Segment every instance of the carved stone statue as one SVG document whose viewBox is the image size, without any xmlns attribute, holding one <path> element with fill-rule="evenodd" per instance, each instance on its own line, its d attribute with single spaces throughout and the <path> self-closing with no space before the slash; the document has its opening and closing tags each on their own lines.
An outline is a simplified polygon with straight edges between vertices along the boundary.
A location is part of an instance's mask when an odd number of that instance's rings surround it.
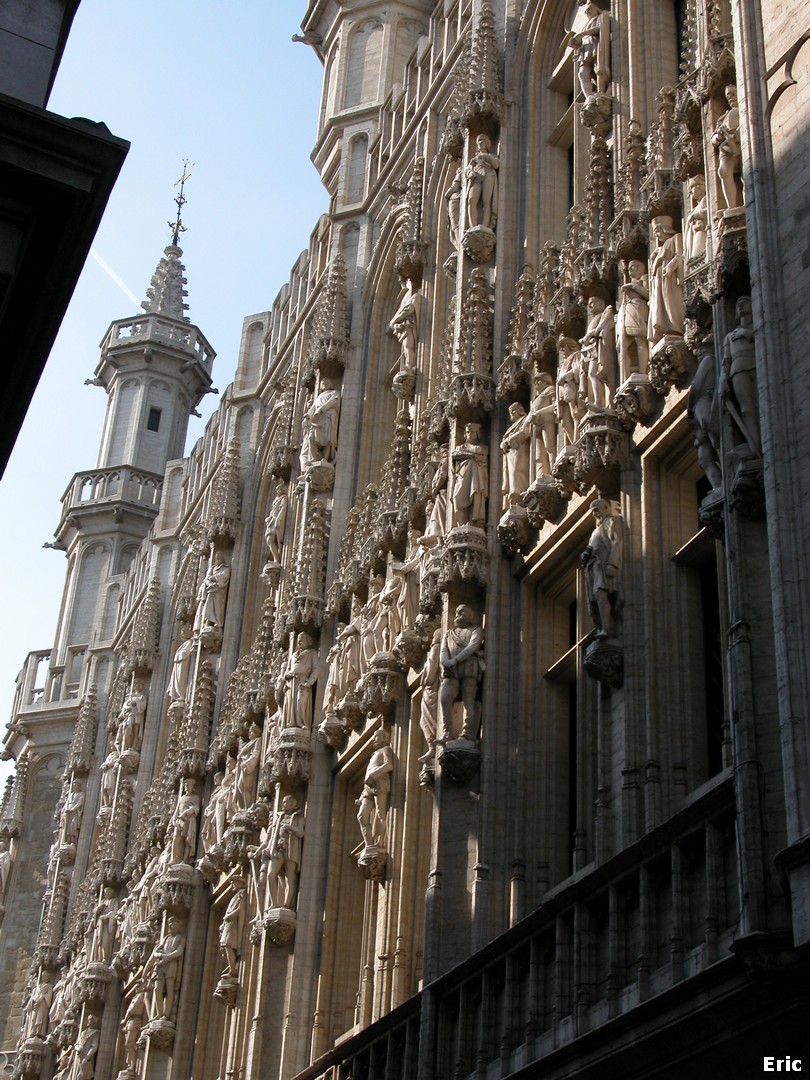
<svg viewBox="0 0 810 1080">
<path fill-rule="evenodd" d="M 265 531 L 264 535 L 265 543 L 269 550 L 270 561 L 274 563 L 280 563 L 280 550 L 283 543 L 289 503 L 289 499 L 286 485 L 283 481 L 279 481 L 276 487 L 276 493 L 269 513 L 265 521 Z"/>
<path fill-rule="evenodd" d="M 621 601 L 619 578 L 622 563 L 623 541 L 623 523 L 621 517 L 611 514 L 610 502 L 603 499 L 595 499 L 590 508 L 596 523 L 588 545 L 581 557 L 584 572 L 589 611 L 597 631 L 597 637 L 616 637 L 617 621 Z"/>
<path fill-rule="evenodd" d="M 583 93 L 587 96 L 606 93 L 610 82 L 610 15 L 599 4 L 583 0 L 579 0 L 580 5 L 584 10 L 587 21 L 583 29 L 574 35 L 571 40 L 576 59 L 577 74 Z"/>
<path fill-rule="evenodd" d="M 238 957 L 244 925 L 244 915 L 246 894 L 243 886 L 236 889 L 227 906 L 220 925 L 219 938 L 220 949 L 226 962 L 226 969 L 222 972 L 223 977 L 234 978 L 237 974 Z"/>
<path fill-rule="evenodd" d="M 219 556 L 215 564 L 210 567 L 199 589 L 194 624 L 195 631 L 199 631 L 206 627 L 222 628 L 224 621 L 226 596 L 230 575 L 230 569 L 225 563 L 223 557 Z"/>
<path fill-rule="evenodd" d="M 441 740 L 454 738 L 452 718 L 454 705 L 460 696 L 463 706 L 463 720 L 460 736 L 463 740 L 475 738 L 474 726 L 477 722 L 477 693 L 484 669 L 483 652 L 483 630 L 475 621 L 474 613 L 469 606 L 460 603 L 455 610 L 454 626 L 445 633 L 442 643 L 440 657 L 442 673 L 439 701 L 442 725 Z"/>
<path fill-rule="evenodd" d="M 270 827 L 262 858 L 266 863 L 266 903 L 270 906 L 294 910 L 296 899 L 304 829 L 303 814 L 296 799 L 288 794 L 283 799 Z"/>
<path fill-rule="evenodd" d="M 95 1075 L 95 1059 L 99 1043 L 98 1017 L 91 1013 L 86 1016 L 84 1029 L 80 1032 L 76 1041 L 72 1067 L 70 1075 L 72 1080 L 91 1080 Z"/>
<path fill-rule="evenodd" d="M 208 802 L 203 812 L 200 830 L 200 834 L 203 850 L 207 855 L 216 845 L 222 845 L 226 824 L 226 805 L 230 796 L 229 788 L 233 783 L 234 773 L 232 769 L 230 773 L 218 772 L 214 777 L 214 786 Z M 224 783 L 228 778 L 228 784 Z"/>
<path fill-rule="evenodd" d="M 736 314 L 740 324 L 724 338 L 719 394 L 724 406 L 752 453 L 761 457 L 761 441 L 752 308 L 750 297 L 741 297 L 736 304 Z"/>
<path fill-rule="evenodd" d="M 117 922 L 118 901 L 114 887 L 106 886 L 103 895 L 97 904 L 94 913 L 94 931 L 91 950 L 88 958 L 92 961 L 108 964 L 111 958 Z"/>
<path fill-rule="evenodd" d="M 152 999 L 151 1018 L 171 1019 L 174 1009 L 177 989 L 180 979 L 182 961 L 186 944 L 183 929 L 183 921 L 177 916 L 172 915 L 168 919 L 166 930 L 145 964 L 143 971 L 144 980 L 151 987 Z"/>
<path fill-rule="evenodd" d="M 621 360 L 621 374 L 624 379 L 635 373 L 647 374 L 649 362 L 648 326 L 649 322 L 649 281 L 643 261 L 632 259 L 627 264 L 627 280 L 621 287 L 621 298 L 618 315 L 617 335 Z"/>
<path fill-rule="evenodd" d="M 140 978 L 136 978 L 133 984 L 132 992 L 121 1026 L 123 1034 L 125 1060 L 127 1069 L 133 1073 L 137 1073 L 138 1063 L 138 1054 L 137 1043 L 142 1029 L 148 1018 L 147 997 L 144 985 Z"/>
<path fill-rule="evenodd" d="M 187 701 L 192 669 L 195 643 L 192 637 L 191 627 L 184 623 L 180 628 L 181 641 L 174 655 L 171 673 L 167 689 L 167 695 L 171 701 Z"/>
<path fill-rule="evenodd" d="M 724 95 L 729 108 L 719 118 L 710 139 L 718 152 L 717 176 L 727 208 L 731 210 L 742 206 L 742 199 L 737 180 L 741 167 L 740 118 L 736 85 L 725 86 Z"/>
<path fill-rule="evenodd" d="M 510 425 L 507 429 L 501 442 L 502 458 L 502 487 L 504 508 L 508 508 L 519 504 L 520 496 L 529 486 L 530 443 L 532 433 L 532 421 L 521 404 L 516 402 L 509 406 Z"/>
<path fill-rule="evenodd" d="M 401 372 L 414 372 L 416 368 L 416 353 L 419 333 L 420 313 L 423 298 L 419 292 L 413 288 L 413 284 L 410 280 L 397 310 L 389 324 L 389 330 L 397 338 L 401 345 L 400 368 Z"/>
<path fill-rule="evenodd" d="M 453 525 L 469 525 L 484 529 L 486 522 L 486 505 L 488 486 L 487 448 L 479 444 L 480 425 L 476 423 L 468 423 L 465 427 L 465 441 L 454 450 L 452 454 L 454 471 L 451 500 L 453 509 Z"/>
<path fill-rule="evenodd" d="M 233 789 L 232 793 L 234 808 L 241 810 L 247 810 L 255 802 L 258 780 L 258 775 L 261 758 L 262 729 L 254 723 L 249 727 L 248 738 L 240 747 L 237 756 L 233 776 Z"/>
<path fill-rule="evenodd" d="M 603 410 L 609 406 L 612 391 L 616 388 L 615 324 L 613 308 L 597 295 L 592 295 L 587 303 L 590 318 L 586 332 L 580 342 L 581 370 L 581 391 L 586 398 L 589 407 Z"/>
<path fill-rule="evenodd" d="M 318 671 L 318 654 L 308 633 L 300 632 L 297 637 L 295 650 L 290 657 L 284 677 L 285 683 L 281 722 L 283 728 L 299 728 L 311 730 L 312 722 L 312 702 L 313 686 L 317 679 Z"/>
<path fill-rule="evenodd" d="M 332 462 L 335 456 L 341 396 L 330 377 L 322 377 L 319 390 L 303 419 L 300 461 L 302 471 L 314 462 L 321 461 Z"/>
<path fill-rule="evenodd" d="M 405 559 L 402 563 L 392 564 L 391 570 L 394 579 L 399 581 L 400 585 L 397 598 L 398 616 L 397 620 L 400 630 L 411 630 L 415 626 L 418 615 L 420 576 L 422 561 L 422 554 L 418 542 L 421 535 L 412 527 L 408 532 L 408 548 Z"/>
<path fill-rule="evenodd" d="M 559 359 L 556 381 L 556 410 L 563 437 L 563 445 L 571 445 L 576 441 L 579 422 L 584 412 L 580 398 L 580 388 L 583 371 L 578 341 L 566 336 L 561 336 L 557 343 Z"/>
<path fill-rule="evenodd" d="M 447 508 L 447 487 L 448 477 L 447 454 L 445 448 L 438 448 L 435 452 L 435 468 L 431 482 L 430 495 L 426 509 L 427 522 L 425 532 L 425 537 L 443 537 L 446 532 Z"/>
<path fill-rule="evenodd" d="M 684 336 L 685 310 L 683 288 L 683 271 L 682 236 L 673 228 L 672 219 L 669 215 L 660 215 L 652 220 L 651 225 L 656 244 L 650 255 L 650 287 L 648 337 L 653 346 L 668 335 Z"/>
<path fill-rule="evenodd" d="M 196 780 L 184 777 L 174 812 L 169 822 L 168 830 L 171 846 L 171 862 L 175 864 L 182 863 L 192 863 L 196 848 L 198 821 L 200 810 L 200 799 L 196 791 Z"/>
<path fill-rule="evenodd" d="M 427 750 L 419 760 L 425 762 L 431 759 L 436 736 L 436 731 L 441 665 L 440 659 L 442 644 L 442 636 L 441 629 L 436 629 L 423 668 L 420 679 L 422 694 L 420 706 L 420 727 L 427 745 Z"/>
<path fill-rule="evenodd" d="M 141 746 L 147 700 L 143 690 L 143 683 L 139 681 L 134 681 L 131 689 L 124 701 L 123 706 L 118 718 L 118 729 L 116 735 L 115 743 L 118 749 L 122 753 L 129 750 L 139 751 Z"/>
<path fill-rule="evenodd" d="M 535 395 L 531 405 L 529 417 L 535 430 L 534 447 L 535 469 L 536 475 L 550 475 L 556 457 L 557 445 L 557 415 L 556 404 L 557 392 L 553 377 L 547 372 L 539 372 L 535 379 Z"/>
<path fill-rule="evenodd" d="M 81 787 L 81 781 L 75 776 L 71 782 L 60 817 L 60 842 L 64 845 L 73 845 L 77 843 L 82 817 L 85 797 Z"/>
<path fill-rule="evenodd" d="M 451 244 L 455 248 L 458 243 L 458 238 L 462 192 L 461 168 L 459 167 L 451 185 L 445 194 L 445 199 L 447 203 L 448 227 Z"/>
<path fill-rule="evenodd" d="M 48 1030 L 48 1022 L 54 994 L 54 988 L 51 982 L 50 972 L 42 971 L 38 982 L 32 987 L 25 1010 L 24 1037 L 45 1039 Z"/>
<path fill-rule="evenodd" d="M 369 581 L 368 598 L 362 610 L 361 649 L 363 671 L 367 670 L 374 656 L 379 653 L 385 651 L 385 643 L 382 635 L 383 623 L 378 619 L 379 609 L 379 600 L 384 582 L 380 576 L 372 575 Z"/>
<path fill-rule="evenodd" d="M 685 220 L 683 237 L 684 245 L 684 252 L 687 263 L 701 262 L 705 256 L 706 250 L 708 218 L 706 183 L 703 175 L 699 174 L 689 178 L 687 186 L 690 208 Z"/>
<path fill-rule="evenodd" d="M 100 776 L 100 806 L 105 809 L 113 807 L 116 786 L 117 772 L 117 767 L 119 760 L 119 754 L 117 749 L 113 748 L 107 755 L 99 768 Z"/>
<path fill-rule="evenodd" d="M 391 775 L 394 765 L 394 753 L 390 746 L 390 736 L 382 727 L 375 732 L 372 742 L 372 753 L 367 764 L 362 792 L 355 804 L 359 807 L 357 818 L 366 849 L 384 845 L 386 832 L 386 817 L 391 785 Z"/>
<path fill-rule="evenodd" d="M 11 869 L 12 857 L 8 847 L 8 843 L 4 840 L 0 840 L 0 906 L 4 905 L 6 890 Z"/>
<path fill-rule="evenodd" d="M 476 139 L 476 152 L 470 159 L 465 171 L 466 183 L 467 226 L 494 229 L 497 218 L 498 180 L 499 158 L 491 152 L 492 144 L 488 136 L 481 134 Z"/>
<path fill-rule="evenodd" d="M 362 673 L 362 655 L 361 646 L 362 612 L 360 600 L 357 596 L 353 596 L 351 610 L 350 621 L 338 635 L 336 644 L 340 643 L 340 664 L 339 695 L 337 702 L 353 690 Z"/>
<path fill-rule="evenodd" d="M 722 473 L 720 467 L 720 420 L 716 387 L 716 368 L 714 347 L 707 343 L 697 347 L 698 366 L 689 391 L 687 407 L 687 419 L 693 428 L 698 461 L 713 488 L 718 488 L 722 482 Z"/>
</svg>

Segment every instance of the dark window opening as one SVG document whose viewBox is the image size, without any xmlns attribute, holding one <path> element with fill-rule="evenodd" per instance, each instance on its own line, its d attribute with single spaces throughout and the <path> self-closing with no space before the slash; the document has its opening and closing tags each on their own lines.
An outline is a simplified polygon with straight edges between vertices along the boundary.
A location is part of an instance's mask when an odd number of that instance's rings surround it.
<svg viewBox="0 0 810 1080">
<path fill-rule="evenodd" d="M 159 430 L 161 414 L 161 410 L 154 407 L 150 407 L 146 426 L 148 431 L 158 432 Z"/>
<path fill-rule="evenodd" d="M 705 667 L 705 692 L 708 774 L 713 777 L 723 769 L 723 750 L 725 715 L 719 597 L 716 566 L 713 561 L 700 568 L 700 582 L 702 606 Z"/>
<path fill-rule="evenodd" d="M 577 727 L 577 686 L 575 681 L 568 686 L 569 707 L 568 714 L 568 808 L 567 806 L 569 848 L 568 853 L 569 863 L 568 867 L 569 873 L 573 873 L 576 868 L 577 820 L 578 788 Z"/>
</svg>

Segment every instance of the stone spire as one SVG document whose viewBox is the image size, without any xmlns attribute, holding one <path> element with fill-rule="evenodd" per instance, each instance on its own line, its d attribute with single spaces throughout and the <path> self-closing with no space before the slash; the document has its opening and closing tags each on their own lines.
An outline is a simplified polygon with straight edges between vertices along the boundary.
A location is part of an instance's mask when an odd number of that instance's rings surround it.
<svg viewBox="0 0 810 1080">
<path fill-rule="evenodd" d="M 181 258 L 183 253 L 179 246 L 173 243 L 166 247 L 163 255 L 159 261 L 146 294 L 147 298 L 140 306 L 148 313 L 160 314 L 182 321 L 189 321 L 185 313 L 188 307 L 184 299 L 187 295 L 185 271 Z"/>
</svg>

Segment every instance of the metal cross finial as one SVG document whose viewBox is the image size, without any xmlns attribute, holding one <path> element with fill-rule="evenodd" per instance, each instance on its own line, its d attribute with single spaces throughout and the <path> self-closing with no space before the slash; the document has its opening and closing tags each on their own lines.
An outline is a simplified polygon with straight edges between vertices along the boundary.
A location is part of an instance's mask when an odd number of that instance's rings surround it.
<svg viewBox="0 0 810 1080">
<path fill-rule="evenodd" d="M 189 178 L 194 167 L 194 163 L 189 164 L 189 159 L 183 159 L 183 172 L 179 180 L 175 182 L 174 187 L 179 187 L 179 191 L 175 199 L 175 203 L 177 208 L 176 221 L 167 223 L 172 231 L 172 245 L 177 246 L 180 234 L 187 230 L 181 223 L 181 216 L 182 208 L 187 201 L 184 195 L 184 188 L 186 180 Z"/>
</svg>

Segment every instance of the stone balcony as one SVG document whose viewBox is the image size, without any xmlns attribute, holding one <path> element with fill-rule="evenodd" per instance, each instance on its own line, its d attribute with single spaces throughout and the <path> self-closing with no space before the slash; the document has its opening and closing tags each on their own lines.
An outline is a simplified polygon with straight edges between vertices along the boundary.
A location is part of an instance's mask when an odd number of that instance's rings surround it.
<svg viewBox="0 0 810 1080">
<path fill-rule="evenodd" d="M 190 353 L 209 372 L 216 354 L 199 329 L 192 324 L 183 322 L 155 313 L 147 313 L 143 315 L 113 322 L 101 344 L 102 355 L 122 348 L 149 342 L 164 343 L 169 347 Z"/>
<path fill-rule="evenodd" d="M 157 513 L 160 503 L 164 478 L 162 474 L 152 473 L 126 466 L 116 466 L 103 469 L 90 470 L 75 474 L 62 497 L 62 511 L 56 536 L 61 536 L 71 516 L 89 507 L 100 508 L 110 504 L 128 505 L 136 509 L 148 508 Z"/>
</svg>

